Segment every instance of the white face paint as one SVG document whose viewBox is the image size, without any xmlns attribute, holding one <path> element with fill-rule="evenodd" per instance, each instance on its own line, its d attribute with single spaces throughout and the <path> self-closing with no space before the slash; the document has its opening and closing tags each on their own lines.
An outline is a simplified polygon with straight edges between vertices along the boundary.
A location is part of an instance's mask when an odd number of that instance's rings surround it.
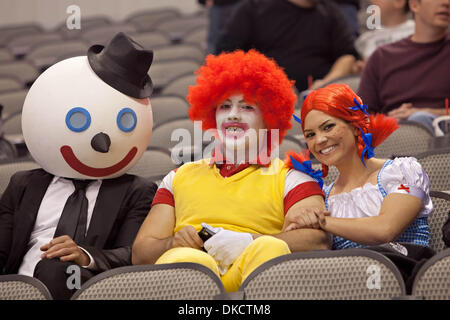
<svg viewBox="0 0 450 320">
<path fill-rule="evenodd" d="M 40 75 L 28 92 L 22 112 L 22 125 L 24 137 L 29 151 L 35 160 L 44 170 L 58 176 L 81 179 L 98 179 L 118 177 L 129 170 L 140 158 L 148 146 L 152 131 L 152 111 L 149 99 L 135 99 L 120 92 L 102 81 L 91 69 L 86 56 L 81 56 L 64 60 L 52 66 Z M 101 148 L 94 148 L 94 141 L 110 141 Z"/>
<path fill-rule="evenodd" d="M 225 146 L 227 150 L 232 151 L 244 150 L 248 152 L 250 148 L 257 148 L 258 146 L 260 132 L 266 128 L 261 111 L 257 105 L 251 105 L 245 101 L 242 94 L 239 94 L 231 96 L 217 107 L 216 112 L 216 121 L 219 138 Z M 261 147 L 259 145 L 258 151 Z"/>
</svg>

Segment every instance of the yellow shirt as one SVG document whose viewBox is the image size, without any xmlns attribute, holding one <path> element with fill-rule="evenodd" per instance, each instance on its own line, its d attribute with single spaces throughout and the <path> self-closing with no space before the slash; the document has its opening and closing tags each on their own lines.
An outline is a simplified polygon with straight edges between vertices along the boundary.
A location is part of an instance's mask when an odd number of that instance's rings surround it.
<svg viewBox="0 0 450 320">
<path fill-rule="evenodd" d="M 281 232 L 284 220 L 284 205 L 283 198 L 286 174 L 289 170 L 280 159 L 274 159 L 267 169 L 258 165 L 253 165 L 227 178 L 223 177 L 216 165 L 210 165 L 208 159 L 204 159 L 186 164 L 178 169 L 173 179 L 173 193 L 175 204 L 176 224 L 174 233 L 188 225 L 194 226 L 197 231 L 201 229 L 200 223 L 204 222 L 214 227 L 222 227 L 228 230 L 261 234 L 275 234 Z"/>
</svg>

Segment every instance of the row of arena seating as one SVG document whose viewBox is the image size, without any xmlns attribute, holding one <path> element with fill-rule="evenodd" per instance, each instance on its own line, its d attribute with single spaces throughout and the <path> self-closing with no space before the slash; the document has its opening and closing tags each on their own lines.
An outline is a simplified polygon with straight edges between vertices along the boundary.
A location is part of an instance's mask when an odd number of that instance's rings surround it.
<svg viewBox="0 0 450 320">
<path fill-rule="evenodd" d="M 21 123 L 21 110 L 29 88 L 37 77 L 47 68 L 58 61 L 74 56 L 85 55 L 90 45 L 97 44 L 105 44 L 119 31 L 125 32 L 144 47 L 154 51 L 154 58 L 149 73 L 154 84 L 154 92 L 152 98 L 152 104 L 154 108 L 155 126 L 164 121 L 187 116 L 188 105 L 185 99 L 188 86 L 195 83 L 194 71 L 199 68 L 206 55 L 207 16 L 204 11 L 187 15 L 174 8 L 165 8 L 136 13 L 121 21 L 113 21 L 106 17 L 93 17 L 81 20 L 81 29 L 68 30 L 65 21 L 53 30 L 46 30 L 35 24 L 8 27 L 0 29 L 0 87 L 0 103 L 3 107 L 2 115 L 5 138 L 14 145 L 5 157 L 13 160 L 18 157 L 27 156 L 27 151 L 23 142 Z M 155 141 L 155 145 L 161 144 Z"/>
<path fill-rule="evenodd" d="M 73 300 L 230 300 L 371 300 L 414 299 L 436 300 L 450 299 L 450 247 L 434 256 L 421 267 L 415 278 L 411 294 L 406 293 L 405 284 L 399 270 L 389 259 L 377 252 L 363 249 L 351 249 L 335 251 L 322 250 L 289 254 L 268 261 L 253 271 L 245 280 L 237 292 L 226 293 L 218 276 L 209 269 L 201 265 L 193 263 L 180 263 L 156 265 L 130 266 L 113 269 L 98 275 L 88 281 L 72 296 Z M 32 300 L 48 300 L 52 298 L 47 288 L 37 279 L 19 275 L 0 276 L 0 299 Z"/>
<path fill-rule="evenodd" d="M 444 223 L 448 218 L 450 205 L 450 170 L 448 170 L 450 161 L 450 148 L 446 148 L 438 150 L 426 152 L 416 156 L 419 162 L 430 177 L 430 187 L 433 203 L 435 210 L 432 216 L 428 220 L 430 228 L 430 247 L 437 252 L 442 250 L 445 246 L 442 240 L 442 234 L 441 230 Z M 160 147 L 151 147 L 145 151 L 141 159 L 129 172 L 152 180 L 159 184 L 163 178 L 167 173 L 181 165 L 183 161 L 196 160 L 191 158 L 185 159 L 176 150 L 171 152 L 167 149 Z M 4 192 L 9 182 L 11 176 L 17 171 L 38 168 L 38 164 L 26 157 L 26 160 L 20 161 L 8 161 L 0 164 L 0 194 Z M 328 184 L 336 179 L 338 172 L 334 167 L 330 167 L 329 174 L 325 181 Z M 199 160 L 202 155 L 198 155 Z"/>
<path fill-rule="evenodd" d="M 400 299 L 405 298 L 450 299 L 450 249 L 444 250 L 441 229 L 449 214 L 450 194 L 450 150 L 447 137 L 440 139 L 420 124 L 402 121 L 399 129 L 375 150 L 376 157 L 387 158 L 394 156 L 415 156 L 430 176 L 432 200 L 436 210 L 429 220 L 431 236 L 430 245 L 438 254 L 425 264 L 417 276 L 411 296 L 406 296 L 405 285 L 396 267 L 381 254 L 358 249 L 335 251 L 330 250 L 291 254 L 271 260 L 258 268 L 248 277 L 237 294 L 226 294 L 218 276 L 202 266 L 188 263 L 166 265 L 132 266 L 110 270 L 91 279 L 74 295 L 73 299 L 100 299 L 104 300 L 125 299 L 304 299 Z M 207 20 L 204 13 L 183 15 L 174 8 L 139 13 L 117 23 L 103 17 L 82 20 L 82 30 L 68 30 L 64 24 L 49 32 L 36 25 L 0 29 L 0 67 L 0 102 L 4 107 L 4 132 L 11 143 L 11 156 L 0 163 L 0 195 L 4 191 L 13 173 L 38 167 L 25 150 L 21 134 L 21 110 L 28 88 L 44 69 L 56 62 L 74 55 L 85 55 L 88 47 L 95 43 L 105 44 L 117 31 L 124 31 L 145 47 L 155 50 L 155 59 L 149 71 L 156 89 L 151 99 L 154 119 L 153 132 L 148 150 L 130 172 L 151 179 L 157 183 L 169 172 L 181 165 L 179 159 L 199 159 L 210 139 L 206 138 L 199 146 L 194 143 L 194 125 L 188 118 L 186 97 L 188 86 L 195 83 L 194 72 L 204 60 Z M 0 276 L 0 299 L 52 299 L 48 291 L 37 279 L 16 275 Z M 286 150 L 304 150 L 305 142 L 298 124 L 292 121 L 293 126 L 280 148 L 279 154 L 282 159 Z M 184 148 L 179 148 L 179 141 L 172 139 L 172 133 L 179 128 L 188 129 L 191 139 Z M 360 77 L 353 76 L 334 81 L 349 84 L 356 91 Z M 333 181 L 339 172 L 332 166 L 325 183 Z M 369 282 L 373 266 L 381 273 L 374 283 Z M 306 93 L 300 93 L 296 113 L 304 97 Z"/>
</svg>

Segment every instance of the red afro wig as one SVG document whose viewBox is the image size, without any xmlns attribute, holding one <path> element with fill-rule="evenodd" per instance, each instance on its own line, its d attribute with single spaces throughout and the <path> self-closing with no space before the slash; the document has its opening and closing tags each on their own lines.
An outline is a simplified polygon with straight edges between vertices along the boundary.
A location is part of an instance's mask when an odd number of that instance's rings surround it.
<svg viewBox="0 0 450 320">
<path fill-rule="evenodd" d="M 304 131 L 304 120 L 311 110 L 317 110 L 328 114 L 334 117 L 339 118 L 355 126 L 361 128 L 363 132 L 372 134 L 372 146 L 375 147 L 379 145 L 393 132 L 399 127 L 396 120 L 381 114 L 367 116 L 361 109 L 353 110 L 349 108 L 356 106 L 355 98 L 360 105 L 364 104 L 361 99 L 347 84 L 331 84 L 327 86 L 316 90 L 309 93 L 304 102 L 301 109 L 301 126 Z M 360 134 L 357 139 L 358 151 L 360 157 L 365 145 Z M 324 177 L 328 170 L 323 166 Z M 289 159 L 284 161 L 289 165 Z"/>
<path fill-rule="evenodd" d="M 211 55 L 207 56 L 205 65 L 196 71 L 197 76 L 196 85 L 190 86 L 187 99 L 191 107 L 188 110 L 191 121 L 202 121 L 202 130 L 216 129 L 216 107 L 233 94 L 243 94 L 244 100 L 248 103 L 257 105 L 262 112 L 264 121 L 269 131 L 273 129 L 279 129 L 280 143 L 288 130 L 292 127 L 291 120 L 297 98 L 293 88 L 294 82 L 289 80 L 284 72 L 273 59 L 268 58 L 255 50 L 251 50 L 246 53 L 240 49 L 231 53 L 223 53 L 217 56 Z"/>
</svg>

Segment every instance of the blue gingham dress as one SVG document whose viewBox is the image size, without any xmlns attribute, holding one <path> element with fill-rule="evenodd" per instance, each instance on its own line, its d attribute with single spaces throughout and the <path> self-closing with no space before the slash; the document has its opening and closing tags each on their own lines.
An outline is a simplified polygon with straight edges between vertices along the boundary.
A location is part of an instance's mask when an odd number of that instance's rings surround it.
<svg viewBox="0 0 450 320">
<path fill-rule="evenodd" d="M 421 211 L 415 221 L 394 241 L 399 242 L 413 243 L 424 246 L 428 246 L 429 242 L 429 227 L 426 219 L 433 213 L 433 207 L 429 193 L 429 178 L 415 158 L 411 157 L 405 157 L 392 160 L 387 160 L 379 172 L 377 179 L 377 185 L 368 183 L 347 193 L 338 194 L 330 197 L 329 195 L 334 183 L 324 187 L 326 208 L 331 212 L 331 217 L 348 218 L 359 218 L 363 217 L 378 216 L 383 199 L 388 193 L 397 193 L 410 194 L 419 198 L 423 204 Z M 366 246 L 351 241 L 338 236 L 333 236 L 333 249 L 342 249 L 364 247 Z"/>
</svg>

